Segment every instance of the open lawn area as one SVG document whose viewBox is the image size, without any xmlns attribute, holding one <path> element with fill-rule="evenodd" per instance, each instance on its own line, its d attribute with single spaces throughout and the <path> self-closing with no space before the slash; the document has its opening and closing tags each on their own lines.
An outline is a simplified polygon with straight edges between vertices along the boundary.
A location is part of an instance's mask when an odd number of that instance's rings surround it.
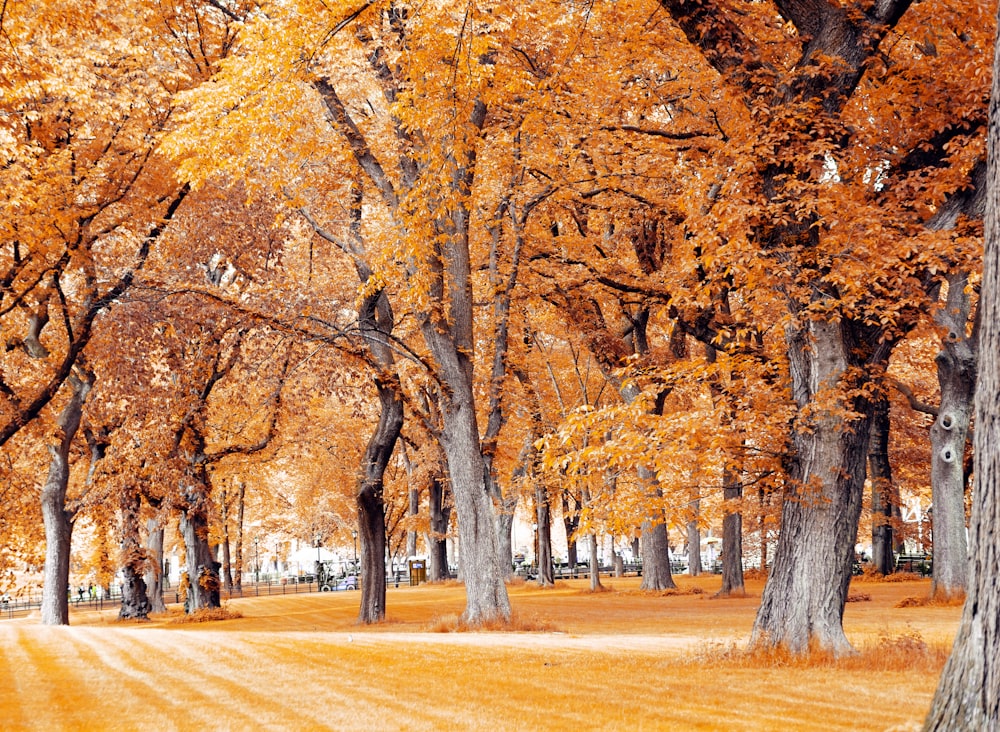
<svg viewBox="0 0 1000 732">
<path fill-rule="evenodd" d="M 0 622 L 0 728 L 7 730 L 254 730 L 701 730 L 915 730 L 925 715 L 960 615 L 960 607 L 898 606 L 905 598 L 926 596 L 930 582 L 854 583 L 845 614 L 845 629 L 861 654 L 855 659 L 798 661 L 742 654 L 759 601 L 762 582 L 748 582 L 749 598 L 713 600 L 719 577 L 677 578 L 682 594 L 641 593 L 636 578 L 604 580 L 611 591 L 591 595 L 584 580 L 560 581 L 555 589 L 539 590 L 530 582 L 509 587 L 520 632 L 452 632 L 465 601 L 459 583 L 389 589 L 386 624 L 371 628 L 355 625 L 359 593 L 343 592 L 238 599 L 227 605 L 240 619 L 178 624 L 174 613 L 143 624 L 116 623 L 114 611 L 74 613 L 71 627 L 42 627 L 33 618 Z"/>
</svg>

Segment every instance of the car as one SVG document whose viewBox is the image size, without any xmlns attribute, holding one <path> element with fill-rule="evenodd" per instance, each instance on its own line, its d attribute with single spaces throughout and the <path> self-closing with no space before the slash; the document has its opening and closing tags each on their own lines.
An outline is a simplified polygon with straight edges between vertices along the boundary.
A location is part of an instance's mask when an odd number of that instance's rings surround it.
<svg viewBox="0 0 1000 732">
<path fill-rule="evenodd" d="M 356 575 L 348 575 L 348 576 L 341 578 L 337 581 L 336 588 L 338 590 L 358 590 L 358 584 Z"/>
</svg>

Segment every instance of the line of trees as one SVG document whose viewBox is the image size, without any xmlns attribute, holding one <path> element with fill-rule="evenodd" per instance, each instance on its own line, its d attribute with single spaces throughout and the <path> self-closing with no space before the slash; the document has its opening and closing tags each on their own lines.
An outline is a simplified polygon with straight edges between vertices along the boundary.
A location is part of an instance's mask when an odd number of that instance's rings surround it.
<svg viewBox="0 0 1000 732">
<path fill-rule="evenodd" d="M 319 481 L 331 460 L 351 474 L 326 533 L 355 524 L 362 544 L 362 622 L 382 620 L 391 466 L 426 491 L 429 525 L 411 517 L 403 526 L 428 529 L 437 552 L 453 514 L 469 624 L 509 619 L 510 519 L 520 499 L 537 512 L 544 548 L 554 506 L 578 537 L 603 531 L 640 541 L 646 588 L 671 587 L 668 525 L 691 526 L 694 554 L 700 510 L 717 503 L 725 537 L 723 593 L 743 592 L 741 535 L 748 526 L 759 533 L 761 561 L 771 563 L 753 642 L 850 653 L 841 620 L 869 480 L 874 562 L 887 573 L 899 534 L 900 486 L 932 483 L 935 593 L 952 597 L 967 591 L 966 510 L 970 479 L 972 400 L 983 328 L 979 299 L 990 66 L 995 21 L 983 3 L 889 0 L 874 3 L 770 2 L 743 6 L 664 0 L 636 4 L 539 1 L 517 4 L 196 0 L 174 3 L 30 3 L 11 0 L 3 5 L 2 246 L 0 445 L 7 456 L 5 506 L 38 489 L 48 538 L 46 622 L 64 622 L 70 531 L 81 511 L 117 528 L 130 579 L 129 613 L 144 614 L 139 516 L 180 517 L 195 607 L 212 606 L 231 572 L 215 559 L 223 486 L 251 484 L 260 520 L 299 510 L 273 479 Z M 349 414 L 368 425 L 369 437 L 333 459 L 329 439 Z M 767 516 L 780 516 L 775 552 L 768 557 Z M 42 444 L 51 458 L 44 490 L 31 487 L 41 468 Z M 38 537 L 28 516 L 15 534 Z"/>
</svg>

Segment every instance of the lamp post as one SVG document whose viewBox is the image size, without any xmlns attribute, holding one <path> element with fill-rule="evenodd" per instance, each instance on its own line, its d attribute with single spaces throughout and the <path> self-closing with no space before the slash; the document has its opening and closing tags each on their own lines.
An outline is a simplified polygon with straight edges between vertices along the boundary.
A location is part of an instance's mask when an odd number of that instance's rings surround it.
<svg viewBox="0 0 1000 732">
<path fill-rule="evenodd" d="M 354 541 L 354 571 L 357 575 L 358 571 L 357 543 L 358 531 L 352 531 L 352 537 Z"/>
</svg>

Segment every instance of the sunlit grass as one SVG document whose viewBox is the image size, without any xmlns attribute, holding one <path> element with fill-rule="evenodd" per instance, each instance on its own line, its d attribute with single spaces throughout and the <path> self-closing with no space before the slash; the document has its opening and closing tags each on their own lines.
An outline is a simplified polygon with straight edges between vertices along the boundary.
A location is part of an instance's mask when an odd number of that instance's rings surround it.
<svg viewBox="0 0 1000 732">
<path fill-rule="evenodd" d="M 376 626 L 357 625 L 359 593 L 345 592 L 237 599 L 229 602 L 225 620 L 176 625 L 177 608 L 144 624 L 117 624 L 115 611 L 73 613 L 71 628 L 45 628 L 27 620 L 0 622 L 0 712 L 3 729 L 130 729 L 543 730 L 879 730 L 914 728 L 925 714 L 961 611 L 957 606 L 896 607 L 904 598 L 929 595 L 929 581 L 863 584 L 867 600 L 847 604 L 844 627 L 858 654 L 837 658 L 817 654 L 793 658 L 779 650 L 746 649 L 763 584 L 759 579 L 747 582 L 748 597 L 714 599 L 719 577 L 678 578 L 679 593 L 640 592 L 638 579 L 602 578 L 607 592 L 588 593 L 589 580 L 558 581 L 554 588 L 539 590 L 530 582 L 510 586 L 514 622 L 483 632 L 460 626 L 465 596 L 459 583 L 388 589 L 387 622 Z"/>
</svg>

